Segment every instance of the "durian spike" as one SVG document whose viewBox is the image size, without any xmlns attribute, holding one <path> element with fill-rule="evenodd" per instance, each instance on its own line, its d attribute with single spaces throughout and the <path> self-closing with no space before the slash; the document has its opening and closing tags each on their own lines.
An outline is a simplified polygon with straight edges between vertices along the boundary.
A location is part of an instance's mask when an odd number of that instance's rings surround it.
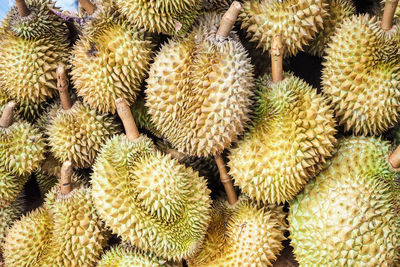
<svg viewBox="0 0 400 267">
<path fill-rule="evenodd" d="M 26 4 L 27 3 L 23 0 L 16 0 L 15 3 L 16 7 L 17 6 L 19 13 L 19 14 L 21 17 L 25 17 L 29 15 L 30 13 L 30 11 Z"/>
<path fill-rule="evenodd" d="M 400 168 L 400 144 L 389 157 L 388 159 L 389 163 L 393 169 L 397 169 Z"/>
<path fill-rule="evenodd" d="M 393 20 L 397 5 L 398 5 L 399 0 L 387 0 L 385 4 L 384 11 L 382 19 L 381 26 L 383 30 L 388 31 L 392 29 L 393 24 Z"/>
<path fill-rule="evenodd" d="M 59 92 L 61 101 L 62 108 L 65 110 L 71 109 L 72 105 L 72 101 L 68 91 L 68 81 L 64 64 L 59 64 L 56 71 L 57 77 L 57 88 Z"/>
<path fill-rule="evenodd" d="M 282 81 L 283 77 L 283 51 L 282 38 L 280 34 L 277 34 L 273 36 L 271 44 L 271 57 L 272 77 L 272 81 L 275 83 Z"/>
<path fill-rule="evenodd" d="M 0 127 L 5 128 L 7 128 L 13 124 L 14 109 L 16 105 L 17 104 L 13 101 L 9 101 L 6 106 L 0 119 Z"/>
<path fill-rule="evenodd" d="M 122 98 L 115 99 L 115 103 L 117 108 L 117 112 L 123 123 L 126 134 L 127 139 L 131 141 L 134 141 L 140 137 L 139 132 L 133 117 L 133 115 L 130 109 L 129 104 L 126 100 Z"/>
<path fill-rule="evenodd" d="M 223 16 L 221 20 L 220 25 L 216 34 L 217 35 L 221 37 L 227 37 L 232 29 L 235 22 L 241 9 L 241 5 L 238 1 L 234 1 L 231 5 L 230 7 Z"/>
<path fill-rule="evenodd" d="M 89 0 L 78 0 L 79 3 L 83 9 L 85 9 L 86 12 L 90 15 L 92 15 L 95 11 L 97 9 L 95 5 Z"/>
<path fill-rule="evenodd" d="M 220 179 L 223 185 L 224 185 L 225 191 L 227 195 L 229 204 L 234 205 L 238 200 L 237 195 L 234 188 L 231 177 L 228 175 L 224 161 L 221 156 L 222 155 L 217 155 L 216 154 L 215 159 L 220 175 Z"/>
<path fill-rule="evenodd" d="M 64 162 L 61 168 L 61 179 L 60 188 L 61 194 L 65 195 L 70 193 L 72 190 L 71 178 L 73 173 L 72 163 L 69 161 L 65 161 L 67 162 Z"/>
</svg>

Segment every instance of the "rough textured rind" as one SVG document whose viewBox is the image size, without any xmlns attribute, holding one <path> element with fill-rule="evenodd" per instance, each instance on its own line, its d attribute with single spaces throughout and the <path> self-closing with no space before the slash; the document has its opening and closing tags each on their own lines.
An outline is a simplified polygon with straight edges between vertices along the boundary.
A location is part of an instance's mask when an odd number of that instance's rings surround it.
<svg viewBox="0 0 400 267">
<path fill-rule="evenodd" d="M 7 171 L 1 166 L 0 167 L 0 208 L 5 208 L 10 205 L 16 200 L 18 196 L 21 192 L 25 183 L 29 180 L 29 175 L 21 176 L 14 175 Z"/>
<path fill-rule="evenodd" d="M 339 124 L 343 125 L 346 131 L 351 131 L 358 135 L 379 134 L 398 123 L 400 107 L 400 74 L 399 70 L 400 64 L 400 47 L 393 36 L 400 31 L 399 24 L 395 25 L 390 32 L 383 31 L 377 18 L 366 15 L 357 15 L 345 20 L 337 30 L 326 52 L 322 78 L 322 82 L 324 94 L 328 96 L 333 105 Z"/>
<path fill-rule="evenodd" d="M 40 167 L 35 172 L 35 177 L 38 184 L 41 195 L 42 195 L 43 198 L 49 190 L 55 185 L 57 184 L 60 179 L 60 175 L 61 169 L 62 164 L 57 160 L 54 157 L 51 153 L 48 153 L 45 160 L 43 162 Z"/>
<path fill-rule="evenodd" d="M 230 169 L 229 173 L 233 178 L 236 184 L 241 190 L 255 200 L 271 203 L 282 203 L 292 199 L 321 168 L 327 158 L 331 156 L 336 140 L 334 136 L 336 132 L 334 118 L 326 99 L 320 95 L 309 85 L 289 72 L 284 74 L 284 80 L 278 83 L 273 83 L 270 75 L 262 76 L 256 83 L 256 103 L 255 118 L 250 126 L 250 130 L 230 153 L 228 165 Z"/>
<path fill-rule="evenodd" d="M 153 45 L 150 36 L 143 30 L 138 30 L 115 13 L 109 12 L 95 12 L 96 16 L 85 25 L 81 39 L 77 41 L 73 51 L 72 65 L 73 65 L 71 73 L 73 82 L 77 91 L 78 96 L 82 97 L 84 102 L 88 104 L 92 109 L 96 109 L 100 112 L 116 112 L 115 100 L 118 98 L 124 98 L 130 103 L 134 102 L 149 68 L 149 62 L 151 58 Z"/>
<path fill-rule="evenodd" d="M 328 14 L 326 11 L 326 0 L 288 0 L 284 1 L 272 0 L 250 0 L 244 2 L 242 10 L 238 18 L 242 21 L 241 28 L 246 30 L 251 41 L 257 42 L 259 47 L 265 51 L 269 51 L 273 35 L 281 34 L 283 42 L 284 52 L 284 56 L 291 56 L 302 50 L 315 36 L 317 32 L 321 30 L 323 26 L 323 20 Z"/>
<path fill-rule="evenodd" d="M 206 238 L 198 254 L 188 260 L 189 267 L 212 266 L 216 267 L 233 266 L 271 266 L 283 248 L 282 241 L 285 240 L 284 233 L 287 228 L 287 224 L 285 220 L 286 214 L 281 207 L 273 205 L 264 206 L 256 204 L 247 198 L 242 196 L 234 206 L 230 206 L 226 200 L 222 199 L 216 200 L 213 205 L 212 220 L 210 224 Z"/>
<path fill-rule="evenodd" d="M 210 216 L 209 211 L 211 202 L 205 180 L 190 168 L 186 168 L 175 160 L 156 151 L 151 140 L 143 136 L 138 140 L 131 142 L 121 135 L 117 135 L 110 139 L 103 147 L 93 167 L 93 173 L 91 179 L 94 201 L 99 214 L 109 228 L 121 237 L 123 241 L 128 242 L 142 250 L 149 251 L 164 258 L 176 260 L 192 255 L 200 244 L 206 232 Z"/>
<path fill-rule="evenodd" d="M 69 110 L 64 110 L 60 107 L 59 109 L 51 109 L 52 114 L 49 114 L 49 124 L 46 129 L 51 152 L 60 162 L 71 161 L 76 168 L 86 168 L 92 165 L 97 154 L 108 138 L 120 132 L 120 126 L 116 121 L 114 117 L 107 114 L 100 114 L 95 111 L 90 109 L 87 105 L 77 100 Z"/>
<path fill-rule="evenodd" d="M 215 35 L 218 21 L 215 14 L 208 14 L 185 40 L 176 38 L 163 45 L 150 69 L 146 94 L 146 105 L 154 123 L 160 132 L 178 151 L 195 156 L 206 156 L 219 154 L 236 140 L 237 135 L 243 132 L 245 125 L 248 120 L 248 114 L 251 101 L 253 82 L 253 67 L 245 50 L 233 32 L 227 38 L 217 39 Z"/>
<path fill-rule="evenodd" d="M 25 201 L 23 198 L 23 194 L 20 194 L 18 198 L 8 206 L 0 208 L 0 254 L 2 254 L 6 235 L 9 229 L 16 220 L 19 219 L 22 214 L 24 210 L 25 205 Z M 1 263 L 1 258 L 0 261 Z"/>
<path fill-rule="evenodd" d="M 157 129 L 153 122 L 152 121 L 150 114 L 148 113 L 148 109 L 145 105 L 145 100 L 143 96 L 139 96 L 136 100 L 134 104 L 129 107 L 131 107 L 131 111 L 134 117 L 135 122 L 137 126 L 150 132 L 158 138 L 162 138 L 161 134 Z"/>
<path fill-rule="evenodd" d="M 357 137 L 348 137 L 340 140 L 335 156 L 327 162 L 323 171 L 305 187 L 304 191 L 292 201 L 289 214 L 289 228 L 295 255 L 301 266 L 394 266 L 394 262 L 399 259 L 398 249 L 400 244 L 399 218 L 397 210 L 399 202 L 398 193 L 400 188 L 398 182 L 398 175 L 389 166 L 387 159 L 390 149 L 389 144 L 377 138 Z"/>
</svg>

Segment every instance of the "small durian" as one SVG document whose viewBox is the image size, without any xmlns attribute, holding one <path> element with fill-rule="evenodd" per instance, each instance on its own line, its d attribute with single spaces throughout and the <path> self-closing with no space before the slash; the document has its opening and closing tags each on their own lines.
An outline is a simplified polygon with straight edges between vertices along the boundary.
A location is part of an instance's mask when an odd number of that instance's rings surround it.
<svg viewBox="0 0 400 267">
<path fill-rule="evenodd" d="M 42 163 L 40 167 L 35 171 L 35 175 L 36 181 L 39 187 L 40 192 L 42 197 L 44 197 L 50 189 L 54 187 L 58 182 L 60 178 L 61 165 L 62 165 L 51 153 L 47 153 L 46 158 Z"/>
<path fill-rule="evenodd" d="M 400 103 L 400 42 L 393 38 L 396 34 L 400 36 L 400 23 L 392 20 L 390 12 L 386 12 L 381 23 L 377 18 L 369 15 L 355 15 L 345 20 L 336 31 L 326 51 L 322 79 L 323 92 L 328 97 L 332 104 L 339 124 L 344 126 L 345 131 L 351 131 L 358 135 L 377 135 L 390 128 L 399 121 Z"/>
<path fill-rule="evenodd" d="M 24 194 L 20 194 L 16 200 L 9 205 L 4 207 L 0 207 L 0 263 L 1 261 L 1 257 L 3 250 L 3 246 L 5 241 L 6 233 L 7 233 L 9 229 L 16 220 L 18 220 L 23 213 L 25 206 L 25 201 L 23 195 Z"/>
<path fill-rule="evenodd" d="M 64 65 L 60 64 L 57 70 L 57 74 L 59 82 L 58 87 L 61 98 L 61 107 L 51 109 L 51 114 L 48 114 L 48 124 L 46 130 L 51 151 L 55 158 L 61 162 L 67 161 L 71 161 L 76 168 L 85 168 L 90 167 L 93 163 L 97 154 L 100 150 L 102 146 L 108 138 L 120 132 L 120 127 L 114 117 L 108 114 L 102 114 L 90 109 L 87 105 L 79 101 L 72 102 L 68 92 L 68 83 Z"/>
<path fill-rule="evenodd" d="M 116 135 L 106 142 L 96 160 L 91 178 L 92 192 L 97 211 L 108 227 L 124 241 L 144 251 L 148 251 L 169 260 L 179 260 L 193 254 L 200 244 L 205 235 L 210 218 L 210 191 L 207 187 L 205 179 L 192 169 L 180 164 L 169 155 L 164 155 L 155 149 L 153 142 L 147 137 L 139 134 L 127 101 L 118 98 L 116 104 L 118 113 L 122 120 L 125 127 L 126 135 Z"/>
<path fill-rule="evenodd" d="M 238 18 L 242 21 L 241 28 L 246 30 L 251 41 L 258 43 L 257 47 L 262 48 L 265 52 L 271 49 L 271 43 L 273 36 L 277 34 L 281 35 L 284 42 L 284 57 L 296 55 L 298 52 L 303 50 L 323 27 L 323 21 L 328 14 L 326 10 L 327 6 L 326 0 L 288 0 L 284 1 L 276 0 L 249 0 L 244 2 L 242 11 Z"/>
<path fill-rule="evenodd" d="M 289 217 L 289 229 L 295 256 L 301 266 L 394 266 L 395 262 L 400 259 L 399 249 L 400 245 L 399 214 L 400 194 L 399 176 L 392 168 L 387 159 L 391 149 L 389 143 L 375 137 L 352 137 L 341 138 L 335 154 L 326 164 L 323 169 L 290 204 Z M 395 166 L 399 168 L 398 156 Z"/>
<path fill-rule="evenodd" d="M 127 21 L 114 10 L 108 10 L 104 8 L 98 8 L 92 15 L 83 27 L 82 35 L 75 45 L 73 51 L 71 78 L 77 93 L 89 107 L 103 113 L 109 112 L 116 113 L 115 100 L 118 98 L 123 98 L 133 104 L 140 90 L 140 86 L 144 79 L 147 73 L 152 53 L 153 44 L 149 35 L 142 29 L 138 29 Z"/>
<path fill-rule="evenodd" d="M 206 267 L 211 266 L 215 267 L 236 266 L 271 266 L 276 259 L 283 247 L 282 241 L 286 239 L 283 233 L 287 230 L 286 215 L 281 206 L 277 206 L 272 204 L 265 206 L 255 203 L 246 197 L 241 196 L 236 204 L 232 206 L 224 199 L 218 199 L 213 203 L 212 214 L 212 219 L 208 229 L 206 238 L 201 248 L 195 256 L 188 259 L 188 267 Z"/>
</svg>

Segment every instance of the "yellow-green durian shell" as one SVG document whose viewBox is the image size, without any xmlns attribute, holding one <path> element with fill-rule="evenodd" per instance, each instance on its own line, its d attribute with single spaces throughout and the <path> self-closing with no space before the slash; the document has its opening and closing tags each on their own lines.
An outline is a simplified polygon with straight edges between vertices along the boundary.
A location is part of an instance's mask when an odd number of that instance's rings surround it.
<svg viewBox="0 0 400 267">
<path fill-rule="evenodd" d="M 23 212 L 25 207 L 25 202 L 23 198 L 23 194 L 20 194 L 16 200 L 9 205 L 4 207 L 0 208 L 0 254 L 2 254 L 6 235 L 9 229 L 17 219 L 19 219 Z M 1 258 L 0 261 L 1 263 Z"/>
<path fill-rule="evenodd" d="M 255 117 L 246 136 L 230 152 L 228 165 L 230 169 L 229 173 L 241 190 L 255 200 L 271 203 L 282 203 L 292 199 L 321 168 L 333 150 L 336 140 L 334 136 L 336 132 L 333 114 L 325 98 L 318 94 L 316 90 L 302 80 L 289 73 L 284 73 L 284 80 L 278 83 L 273 83 L 269 74 L 258 79 L 256 83 L 256 104 Z"/>
<path fill-rule="evenodd" d="M 394 266 L 395 261 L 399 259 L 400 233 L 398 212 L 399 196 L 398 175 L 391 168 L 387 160 L 390 150 L 389 144 L 377 138 L 369 137 L 347 137 L 341 139 L 335 155 L 328 161 L 320 174 L 305 187 L 304 191 L 297 196 L 291 203 L 289 215 L 289 229 L 295 256 L 301 266 Z"/>
<path fill-rule="evenodd" d="M 212 266 L 216 267 L 235 266 L 271 266 L 283 248 L 282 241 L 286 239 L 283 233 L 287 230 L 287 225 L 285 220 L 286 214 L 281 207 L 274 205 L 263 206 L 255 203 L 249 199 L 242 196 L 236 204 L 232 206 L 224 199 L 216 200 L 213 205 L 212 220 L 209 226 L 206 238 L 198 254 L 188 260 L 189 267 Z"/>
<path fill-rule="evenodd" d="M 241 22 L 241 28 L 246 30 L 251 41 L 257 42 L 259 47 L 268 52 L 271 48 L 272 37 L 277 34 L 281 34 L 284 50 L 284 56 L 296 55 L 298 51 L 302 51 L 305 46 L 313 39 L 318 31 L 322 29 L 323 25 L 323 21 L 328 14 L 326 11 L 326 0 L 287 0 L 283 1 L 275 0 L 249 0 L 244 2 L 239 18 Z"/>
<path fill-rule="evenodd" d="M 57 184 L 60 179 L 61 167 L 62 164 L 57 160 L 54 157 L 51 153 L 48 153 L 46 158 L 41 165 L 35 172 L 35 177 L 39 187 L 40 192 L 43 198 L 46 194 L 53 186 Z"/>
<path fill-rule="evenodd" d="M 18 196 L 21 192 L 25 183 L 29 180 L 29 175 L 20 176 L 12 174 L 6 170 L 1 166 L 0 167 L 0 208 L 5 208 L 10 205 L 17 200 Z"/>
<path fill-rule="evenodd" d="M 400 23 L 396 24 L 390 32 L 386 32 L 381 29 L 378 18 L 367 15 L 354 16 L 345 20 L 337 30 L 326 50 L 322 79 L 323 91 L 332 103 L 338 123 L 344 126 L 346 131 L 351 131 L 358 135 L 379 134 L 398 123 L 400 108 L 400 46 L 393 36 L 400 31 Z"/>
<path fill-rule="evenodd" d="M 193 254 L 200 244 L 206 232 L 210 216 L 209 212 L 211 201 L 209 196 L 210 192 L 206 185 L 206 181 L 190 168 L 185 167 L 169 156 L 156 152 L 152 141 L 146 137 L 142 136 L 137 141 L 128 141 L 125 136 L 117 135 L 112 138 L 105 144 L 94 165 L 91 180 L 95 205 L 101 217 L 112 231 L 120 236 L 124 242 L 128 242 L 142 250 L 149 251 L 163 258 L 177 260 Z"/>
<path fill-rule="evenodd" d="M 134 104 L 130 106 L 135 122 L 137 126 L 150 132 L 158 138 L 162 138 L 161 134 L 157 129 L 151 118 L 150 113 L 149 115 L 148 109 L 145 105 L 145 101 L 144 96 L 139 96 L 136 100 Z"/>
</svg>

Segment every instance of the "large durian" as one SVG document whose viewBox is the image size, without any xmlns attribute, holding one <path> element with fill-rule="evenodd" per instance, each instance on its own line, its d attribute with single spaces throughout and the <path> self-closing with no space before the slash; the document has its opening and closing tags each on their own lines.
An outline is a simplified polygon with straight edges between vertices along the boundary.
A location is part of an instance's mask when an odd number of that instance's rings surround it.
<svg viewBox="0 0 400 267">
<path fill-rule="evenodd" d="M 341 138 L 335 155 L 327 163 L 319 175 L 307 185 L 304 190 L 291 202 L 289 214 L 289 229 L 295 256 L 301 266 L 394 266 L 395 261 L 399 259 L 398 247 L 400 247 L 399 194 L 400 190 L 399 177 L 392 169 L 387 160 L 390 150 L 389 144 L 375 137 L 352 137 Z"/>
<path fill-rule="evenodd" d="M 115 104 L 115 100 L 120 97 L 124 98 L 131 103 L 135 102 L 136 97 L 140 90 L 140 86 L 147 73 L 152 52 L 153 45 L 149 35 L 143 29 L 139 29 L 129 23 L 114 10 L 108 10 L 104 8 L 100 8 L 93 13 L 91 18 L 86 23 L 83 28 L 81 37 L 74 46 L 72 62 L 73 67 L 71 73 L 73 82 L 78 95 L 82 97 L 84 102 L 88 104 L 91 108 L 101 112 L 108 112 L 115 113 L 116 109 Z"/>
<path fill-rule="evenodd" d="M 197 172 L 180 164 L 169 155 L 164 155 L 160 152 L 156 151 L 153 143 L 147 136 L 139 135 L 127 102 L 122 99 L 118 99 L 116 104 L 118 113 L 123 121 L 127 135 L 117 135 L 106 142 L 94 165 L 91 180 L 95 205 L 101 217 L 109 228 L 127 242 L 142 250 L 148 251 L 164 258 L 176 260 L 192 255 L 201 243 L 206 232 L 210 217 L 209 211 L 211 203 L 209 196 L 210 192 L 203 177 L 199 177 Z"/>
<path fill-rule="evenodd" d="M 271 266 L 276 259 L 283 247 L 282 242 L 285 238 L 284 233 L 287 229 L 286 214 L 281 207 L 272 204 L 265 206 L 255 203 L 246 197 L 242 196 L 235 205 L 231 206 L 225 199 L 218 199 L 213 203 L 212 216 L 212 220 L 209 226 L 206 238 L 199 252 L 188 260 L 188 267 L 204 267 L 211 266 L 215 267 L 234 266 Z"/>
<path fill-rule="evenodd" d="M 268 52 L 271 48 L 272 37 L 277 34 L 281 34 L 284 45 L 284 56 L 296 55 L 298 51 L 302 51 L 305 46 L 315 37 L 317 32 L 321 30 L 323 26 L 323 21 L 328 14 L 326 10 L 327 7 L 326 0 L 288 0 L 284 1 L 276 0 L 250 0 L 244 2 L 242 11 L 238 18 L 242 21 L 241 28 L 246 30 L 251 41 L 257 42 L 259 47 Z"/>
<path fill-rule="evenodd" d="M 338 123 L 344 126 L 345 130 L 361 135 L 373 134 L 377 135 L 398 123 L 400 108 L 400 43 L 392 36 L 399 35 L 400 23 L 396 22 L 392 27 L 385 22 L 385 29 L 389 26 L 389 30 L 384 29 L 378 18 L 367 15 L 355 15 L 345 20 L 337 30 L 326 50 L 322 79 L 323 90 L 332 103 Z"/>
<path fill-rule="evenodd" d="M 21 193 L 16 200 L 9 205 L 4 207 L 0 207 L 0 267 L 1 265 L 1 257 L 3 251 L 3 247 L 5 240 L 6 234 L 14 222 L 15 221 L 21 216 L 24 210 L 25 206 L 25 202 L 23 194 Z"/>
<path fill-rule="evenodd" d="M 68 91 L 68 84 L 65 72 L 65 67 L 61 64 L 57 70 L 59 78 L 59 87 L 61 98 L 61 107 L 52 109 L 48 115 L 48 124 L 46 130 L 51 151 L 56 159 L 62 162 L 67 161 L 71 161 L 76 168 L 86 168 L 91 166 L 97 154 L 107 139 L 115 134 L 119 133 L 119 126 L 114 117 L 107 114 L 103 114 L 90 109 L 87 105 L 79 101 L 72 104 Z"/>
<path fill-rule="evenodd" d="M 43 107 L 44 102 L 56 95 L 56 68 L 58 62 L 66 62 L 68 55 L 68 29 L 64 22 L 51 10 L 57 10 L 52 0 L 17 0 L 16 6 L 12 7 L 6 19 L 9 26 L 2 36 L 0 43 L 0 89 L 6 91 L 10 97 L 17 101 L 21 114 L 27 119 L 32 119 L 37 118 Z"/>
</svg>

